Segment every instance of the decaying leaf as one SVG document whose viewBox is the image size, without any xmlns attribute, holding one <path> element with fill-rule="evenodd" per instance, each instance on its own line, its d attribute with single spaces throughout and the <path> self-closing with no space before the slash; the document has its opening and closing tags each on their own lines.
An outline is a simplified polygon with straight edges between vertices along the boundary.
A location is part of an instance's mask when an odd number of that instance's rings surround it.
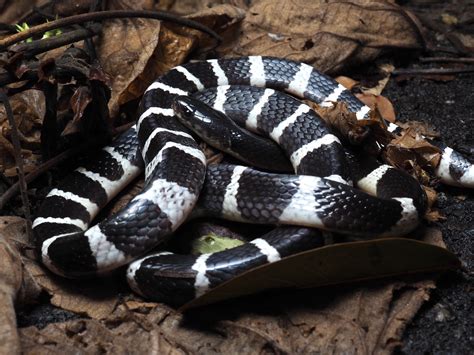
<svg viewBox="0 0 474 355">
<path fill-rule="evenodd" d="M 445 219 L 446 217 L 441 214 L 437 208 L 436 210 L 433 206 L 437 200 L 437 192 L 432 188 L 427 186 L 423 186 L 424 189 L 427 197 L 427 201 L 428 207 L 427 212 L 426 212 L 424 217 L 427 221 L 434 222 Z"/>
<path fill-rule="evenodd" d="M 418 28 L 404 10 L 392 3 L 368 0 L 355 2 L 349 1 L 334 1 L 322 2 L 312 1 L 260 0 L 252 2 L 242 26 L 242 33 L 236 45 L 228 46 L 230 52 L 224 51 L 227 55 L 241 56 L 253 54 L 278 56 L 301 61 L 311 64 L 324 72 L 334 73 L 344 68 L 375 59 L 383 51 L 389 49 L 420 49 L 424 44 Z"/>
<path fill-rule="evenodd" d="M 440 156 L 440 149 L 432 145 L 411 129 L 403 131 L 402 135 L 395 137 L 386 148 L 384 155 L 387 162 L 394 166 L 407 170 L 407 167 L 413 167 L 416 165 L 422 168 L 430 167 L 435 168 L 439 164 Z"/>
<path fill-rule="evenodd" d="M 328 124 L 332 127 L 344 137 L 346 137 L 352 144 L 359 145 L 366 139 L 369 132 L 366 127 L 366 126 L 379 123 L 368 120 L 361 121 L 357 120 L 356 113 L 349 111 L 346 104 L 341 102 L 336 102 L 333 106 L 327 107 L 321 107 L 308 102 L 313 108 L 325 121 Z"/>
</svg>

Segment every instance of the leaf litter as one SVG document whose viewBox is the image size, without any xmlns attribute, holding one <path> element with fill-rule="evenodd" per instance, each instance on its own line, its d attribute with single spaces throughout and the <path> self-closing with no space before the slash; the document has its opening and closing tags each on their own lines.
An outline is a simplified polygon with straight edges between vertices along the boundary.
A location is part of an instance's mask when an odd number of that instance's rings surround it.
<svg viewBox="0 0 474 355">
<path fill-rule="evenodd" d="M 4 216 L 0 252 L 10 257 L 1 257 L 6 273 L 0 274 L 1 339 L 0 352 L 37 354 L 55 352 L 97 353 L 102 352 L 190 352 L 338 352 L 345 351 L 390 353 L 399 343 L 404 330 L 435 286 L 435 277 L 407 277 L 296 291 L 268 291 L 260 295 L 220 303 L 182 314 L 162 304 L 143 301 L 129 292 L 120 271 L 109 278 L 89 281 L 66 280 L 51 274 L 38 264 L 34 256 L 33 247 L 24 240 L 24 221 Z M 220 56 L 269 55 L 304 61 L 327 73 L 334 74 L 373 60 L 386 51 L 404 49 L 421 49 L 424 45 L 418 24 L 405 10 L 393 4 L 376 1 L 296 2 L 261 0 L 248 5 L 245 1 L 163 1 L 162 9 L 184 14 L 216 30 L 224 39 L 224 43 L 215 49 Z M 119 19 L 105 22 L 96 45 L 101 70 L 110 77 L 111 98 L 108 102 L 110 124 L 115 125 L 128 115 L 127 106 L 138 100 L 149 82 L 172 67 L 190 59 L 202 59 L 213 49 L 214 42 L 198 31 L 171 24 L 145 19 Z M 40 85 L 37 89 L 24 91 L 11 98 L 24 149 L 23 158 L 31 157 L 31 165 L 25 165 L 28 173 L 39 163 L 40 128 L 46 113 Z M 428 165 L 435 166 L 440 153 L 429 147 L 409 128 L 399 137 L 385 137 L 392 140 L 387 151 L 387 160 L 405 168 L 408 163 L 413 171 Z M 16 330 L 14 305 L 23 306 L 35 301 L 40 293 L 48 294 L 50 304 L 83 315 L 84 319 L 51 324 L 42 329 L 33 326 Z M 389 73 L 372 88 L 360 88 L 360 98 L 375 108 L 370 126 L 379 125 L 381 117 L 393 122 L 396 115 L 389 100 L 380 95 L 389 77 Z M 364 132 L 343 106 L 336 104 L 332 120 L 362 141 Z M 0 123 L 2 127 L 0 147 L 3 151 L 1 165 L 4 174 L 13 176 L 14 162 L 8 158 L 9 146 L 8 124 Z M 157 9 L 149 2 L 110 1 L 108 9 Z M 418 239 L 443 247 L 440 232 L 429 230 Z M 85 92 L 84 100 L 77 101 L 76 117 L 81 117 L 90 103 L 90 95 Z M 39 61 L 54 60 L 65 52 L 58 51 L 51 57 L 51 51 L 39 56 Z M 63 82 L 53 77 L 52 83 L 66 90 L 73 82 Z M 357 82 L 347 77 L 340 80 L 346 85 L 357 88 Z M 343 274 L 334 276 L 331 283 L 345 282 Z M 78 88 L 67 97 L 79 96 L 82 89 Z M 405 151 L 418 151 L 416 156 L 406 156 Z M 15 22 L 10 12 L 7 22 Z M 350 244 L 335 247 L 350 248 Z M 54 9 L 61 14 L 60 5 Z M 6 115 L 0 113 L 1 123 Z M 420 164 L 418 154 L 425 160 Z"/>
</svg>

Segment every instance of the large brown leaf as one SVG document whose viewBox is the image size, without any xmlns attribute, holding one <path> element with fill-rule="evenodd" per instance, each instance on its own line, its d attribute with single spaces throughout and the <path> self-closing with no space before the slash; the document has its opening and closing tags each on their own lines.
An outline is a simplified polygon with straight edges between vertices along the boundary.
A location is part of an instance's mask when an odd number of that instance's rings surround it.
<svg viewBox="0 0 474 355">
<path fill-rule="evenodd" d="M 211 290 L 202 296 L 190 302 L 181 308 L 183 310 L 227 299 L 275 288 L 305 288 L 337 284 L 404 274 L 454 269 L 460 266 L 460 262 L 455 255 L 443 248 L 414 240 L 405 238 L 389 238 L 368 241 L 336 244 L 315 249 L 288 257 L 276 262 L 253 269 Z"/>
<path fill-rule="evenodd" d="M 224 51 L 228 55 L 240 56 L 252 54 L 277 56 L 306 62 L 325 72 L 335 73 L 343 68 L 373 60 L 385 50 L 420 49 L 425 44 L 413 17 L 397 5 L 384 1 L 367 0 L 349 1 L 314 1 L 258 0 L 253 2 L 242 25 L 242 32 L 237 41 L 229 45 Z"/>
</svg>

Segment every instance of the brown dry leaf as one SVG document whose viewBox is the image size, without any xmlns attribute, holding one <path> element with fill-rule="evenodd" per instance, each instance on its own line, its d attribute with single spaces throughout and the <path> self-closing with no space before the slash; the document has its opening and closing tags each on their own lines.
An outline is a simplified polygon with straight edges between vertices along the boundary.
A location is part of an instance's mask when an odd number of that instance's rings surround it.
<svg viewBox="0 0 474 355">
<path fill-rule="evenodd" d="M 197 12 L 221 5 L 227 4 L 244 9 L 248 7 L 249 0 L 165 0 L 159 2 L 158 6 L 161 10 L 165 10 L 184 15 L 190 15 Z"/>
<path fill-rule="evenodd" d="M 56 306 L 80 314 L 86 315 L 95 319 L 103 319 L 112 313 L 119 301 L 119 296 L 121 281 L 116 278 L 124 275 L 117 275 L 117 277 L 91 280 L 81 280 L 81 281 L 66 279 L 50 273 L 36 262 L 31 260 L 25 260 L 25 267 L 42 289 L 52 296 L 50 303 Z"/>
<path fill-rule="evenodd" d="M 399 343 L 405 328 L 424 302 L 429 299 L 430 290 L 435 287 L 433 279 L 415 279 L 409 277 L 390 281 L 372 282 L 368 284 L 333 287 L 286 292 L 279 291 L 253 296 L 250 300 L 245 298 L 203 308 L 184 316 L 161 304 L 131 300 L 118 307 L 111 316 L 101 321 L 93 320 L 77 320 L 49 325 L 41 330 L 31 326 L 20 330 L 22 350 L 25 354 L 73 353 L 165 353 L 269 353 L 337 353 L 346 352 L 390 354 Z M 440 232 L 430 228 L 424 235 L 423 240 L 435 245 L 444 246 Z"/>
<path fill-rule="evenodd" d="M 422 135 L 426 137 L 439 137 L 440 135 L 434 128 L 434 127 L 424 122 L 423 122 L 412 120 L 405 122 L 397 122 L 397 124 L 405 130 L 411 130 L 411 135 L 417 134 Z"/>
<path fill-rule="evenodd" d="M 0 222 L 0 278 L 0 298 L 4 295 L 15 298 L 17 292 L 20 292 L 18 296 L 23 304 L 28 303 L 35 299 L 42 289 L 52 296 L 51 301 L 53 305 L 98 319 L 104 318 L 112 312 L 118 302 L 118 295 L 121 290 L 123 275 L 119 275 L 120 281 L 113 277 L 102 280 L 83 280 L 79 283 L 75 280 L 68 280 L 52 274 L 34 260 L 34 254 L 29 258 L 22 257 L 13 245 L 19 245 L 24 249 L 31 249 L 26 240 L 25 221 L 18 217 L 1 217 Z M 8 315 L 7 309 L 2 309 L 3 299 L 0 299 L 0 314 Z M 0 319 L 0 327 L 5 322 Z M 2 334 L 0 330 L 0 340 Z"/>
<path fill-rule="evenodd" d="M 385 154 L 386 162 L 402 169 L 406 167 L 408 162 L 411 162 L 410 165 L 417 165 L 422 168 L 426 167 L 428 165 L 433 168 L 438 166 L 440 158 L 440 149 L 432 145 L 416 133 L 414 129 L 409 128 L 409 129 L 403 131 L 402 135 L 395 137 L 386 148 Z"/>
<path fill-rule="evenodd" d="M 116 115 L 120 105 L 140 97 L 151 82 L 171 68 L 182 63 L 205 35 L 198 31 L 168 24 L 164 25 L 161 21 L 145 19 L 122 19 L 105 22 L 98 48 L 99 57 L 105 71 L 113 78 L 112 91 L 112 96 L 109 103 L 112 117 Z M 243 18 L 243 13 L 230 6 L 223 6 L 193 14 L 192 18 L 216 30 L 216 27 L 225 27 L 224 23 L 232 23 Z M 148 9 L 144 4 L 133 3 L 129 6 L 138 9 Z"/>
<path fill-rule="evenodd" d="M 80 124 L 84 116 L 84 112 L 87 107 L 92 101 L 91 93 L 89 88 L 85 86 L 81 86 L 76 89 L 70 100 L 71 109 L 74 113 L 73 119 L 67 123 L 61 134 L 62 136 L 66 136 L 80 131 Z"/>
<path fill-rule="evenodd" d="M 366 138 L 369 132 L 365 126 L 377 124 L 379 123 L 377 121 L 369 120 L 358 121 L 356 115 L 354 112 L 349 111 L 346 104 L 341 102 L 336 102 L 332 107 L 320 107 L 311 102 L 307 102 L 325 121 L 328 124 L 346 138 L 353 144 L 358 145 Z"/>
<path fill-rule="evenodd" d="M 41 159 L 39 155 L 33 154 L 32 150 L 37 150 L 40 145 L 41 126 L 45 113 L 45 107 L 44 96 L 42 92 L 38 90 L 27 90 L 23 92 L 12 96 L 10 100 L 22 147 L 22 154 L 25 172 L 30 172 L 34 170 L 37 164 Z M 0 170 L 7 176 L 16 176 L 16 164 L 13 154 L 14 148 L 10 141 L 11 133 L 11 129 L 5 111 L 4 106 L 0 104 L 0 125 L 1 129 L 0 138 Z"/>
<path fill-rule="evenodd" d="M 371 108 L 371 111 L 378 112 L 379 116 L 390 122 L 396 122 L 396 117 L 394 108 L 391 102 L 385 97 L 380 95 L 376 95 L 369 93 L 364 93 L 362 94 L 356 94 L 356 97 L 363 102 L 363 103 Z"/>
<path fill-rule="evenodd" d="M 19 250 L 26 245 L 26 223 L 22 218 L 16 217 L 4 217 L 0 217 L 0 354 L 13 354 L 20 353 L 19 341 L 17 331 L 14 304 L 19 300 L 23 303 L 27 303 L 38 296 L 39 290 L 27 275 L 23 272 L 22 259 Z"/>
<path fill-rule="evenodd" d="M 447 218 L 445 216 L 441 214 L 439 210 L 433 208 L 434 204 L 437 200 L 437 191 L 432 188 L 427 186 L 423 186 L 424 189 L 427 197 L 428 208 L 424 216 L 424 219 L 430 222 L 434 222 L 442 220 Z"/>
<path fill-rule="evenodd" d="M 242 33 L 237 42 L 224 47 L 223 52 L 228 56 L 269 55 L 297 60 L 313 65 L 324 72 L 334 73 L 346 67 L 373 60 L 388 49 L 419 49 L 423 47 L 423 40 L 418 28 L 410 14 L 396 5 L 388 2 L 366 0 L 352 1 L 331 1 L 325 2 L 313 1 L 259 0 L 253 2 L 242 25 Z"/>
<path fill-rule="evenodd" d="M 5 231 L 6 221 L 4 220 L 0 226 L 1 230 L 0 247 L 0 353 L 5 354 L 11 353 L 15 354 L 20 352 L 19 341 L 16 326 L 16 319 L 14 307 L 14 303 L 17 293 L 20 288 L 22 280 L 22 274 L 21 259 L 9 243 L 9 241 L 4 235 Z"/>
<path fill-rule="evenodd" d="M 354 86 L 358 84 L 358 81 L 355 80 L 349 77 L 343 76 L 339 76 L 334 79 L 340 84 L 343 85 L 346 89 L 351 90 Z"/>
<path fill-rule="evenodd" d="M 0 17 L 0 22 L 3 23 L 14 24 L 26 14 L 30 11 L 33 6 L 39 6 L 47 1 L 44 0 L 17 0 L 13 1 L 9 1 L 6 6 L 2 6 Z"/>
<path fill-rule="evenodd" d="M 134 90 L 128 88 L 136 81 L 140 82 L 144 80 L 140 76 L 145 72 L 148 77 L 145 83 L 142 83 L 141 93 L 150 82 L 160 74 L 151 68 L 145 68 L 149 62 L 154 62 L 153 55 L 160 39 L 160 21 L 149 19 L 117 19 L 104 22 L 100 39 L 97 44 L 97 49 L 100 62 L 105 72 L 113 79 L 112 88 L 112 95 L 109 103 L 109 107 L 111 111 L 111 116 L 115 116 L 120 105 L 133 99 L 137 98 L 140 94 Z M 136 6 L 132 6 L 131 9 L 151 9 L 143 6 L 140 2 Z M 130 9 L 128 6 L 112 6 L 112 9 L 123 10 Z"/>
</svg>

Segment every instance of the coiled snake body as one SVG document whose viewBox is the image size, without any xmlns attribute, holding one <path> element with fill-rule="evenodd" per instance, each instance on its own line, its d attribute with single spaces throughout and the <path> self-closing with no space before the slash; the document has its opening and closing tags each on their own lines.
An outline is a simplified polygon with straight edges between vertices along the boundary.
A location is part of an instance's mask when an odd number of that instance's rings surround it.
<svg viewBox="0 0 474 355">
<path fill-rule="evenodd" d="M 173 69 L 153 83 L 145 92 L 136 126 L 117 139 L 89 164 L 76 170 L 71 177 L 50 192 L 39 211 L 33 225 L 42 261 L 52 271 L 68 277 L 79 277 L 103 273 L 129 263 L 163 242 L 187 219 L 200 197 L 197 212 L 253 223 L 292 224 L 304 226 L 279 228 L 247 244 L 224 252 L 195 256 L 181 256 L 163 252 L 132 262 L 127 273 L 129 282 L 134 290 L 151 298 L 172 303 L 182 303 L 246 269 L 319 245 L 321 241 L 319 232 L 311 227 L 361 235 L 399 235 L 415 228 L 425 210 L 425 195 L 419 184 L 409 176 L 386 165 L 365 164 L 364 168 L 351 177 L 339 140 L 307 106 L 278 92 L 283 91 L 326 107 L 335 101 L 344 101 L 358 119 L 366 119 L 369 109 L 342 86 L 308 65 L 283 59 L 257 56 L 190 63 Z M 298 175 L 280 175 L 261 172 L 244 166 L 224 165 L 207 167 L 204 155 L 189 131 L 175 119 L 172 107 L 176 97 L 193 94 L 215 108 L 244 121 L 246 127 L 267 135 L 282 146 Z M 144 190 L 116 215 L 88 229 L 88 225 L 103 206 L 142 171 L 143 161 L 145 170 Z M 474 170 L 471 163 L 456 166 L 456 174 L 448 173 L 456 163 L 451 153 L 439 166 L 445 167 L 439 175 L 456 183 L 473 184 Z M 355 189 L 346 184 L 351 180 L 370 194 Z M 141 157 L 136 154 L 139 146 Z"/>
</svg>

